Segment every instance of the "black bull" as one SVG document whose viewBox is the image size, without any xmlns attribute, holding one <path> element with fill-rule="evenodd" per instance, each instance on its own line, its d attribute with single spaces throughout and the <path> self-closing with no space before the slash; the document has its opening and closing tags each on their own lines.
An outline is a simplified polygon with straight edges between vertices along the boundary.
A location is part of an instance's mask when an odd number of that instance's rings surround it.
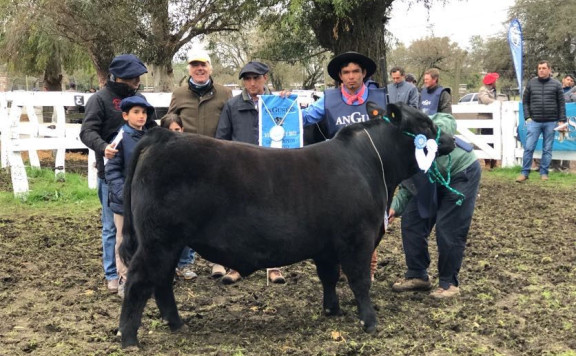
<svg viewBox="0 0 576 356">
<path fill-rule="evenodd" d="M 369 295 L 371 256 L 382 235 L 384 215 L 392 195 L 399 182 L 416 173 L 418 169 L 414 154 L 414 139 L 405 133 L 421 134 L 436 140 L 437 129 L 427 115 L 406 106 L 388 105 L 390 123 L 380 118 L 344 127 L 332 140 L 293 150 L 274 149 L 214 139 L 197 135 L 185 135 L 158 128 L 150 131 L 137 146 L 125 186 L 125 229 L 121 255 L 129 266 L 127 282 L 120 320 L 120 331 L 124 347 L 138 344 L 137 333 L 146 302 L 153 293 L 162 316 L 173 331 L 184 325 L 177 311 L 172 285 L 176 264 L 182 248 L 187 244 L 207 260 L 233 268 L 245 276 L 263 268 L 287 265 L 307 259 L 313 259 L 324 290 L 323 307 L 326 314 L 335 315 L 341 313 L 335 287 L 339 277 L 339 264 L 346 275 L 357 302 L 361 323 L 367 332 L 374 332 L 377 320 Z M 448 154 L 454 147 L 453 137 L 443 133 L 439 139 L 439 154 Z"/>
</svg>

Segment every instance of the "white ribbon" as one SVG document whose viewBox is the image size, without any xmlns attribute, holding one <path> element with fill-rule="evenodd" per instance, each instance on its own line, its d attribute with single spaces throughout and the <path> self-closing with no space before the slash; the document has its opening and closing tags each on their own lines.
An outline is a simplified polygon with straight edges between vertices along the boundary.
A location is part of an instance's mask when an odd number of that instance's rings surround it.
<svg viewBox="0 0 576 356">
<path fill-rule="evenodd" d="M 424 152 L 424 148 L 420 148 L 416 147 L 415 150 L 415 155 L 419 168 L 426 173 L 431 166 L 435 158 L 438 147 L 436 141 L 432 139 L 427 139 L 426 145 L 427 153 Z"/>
</svg>

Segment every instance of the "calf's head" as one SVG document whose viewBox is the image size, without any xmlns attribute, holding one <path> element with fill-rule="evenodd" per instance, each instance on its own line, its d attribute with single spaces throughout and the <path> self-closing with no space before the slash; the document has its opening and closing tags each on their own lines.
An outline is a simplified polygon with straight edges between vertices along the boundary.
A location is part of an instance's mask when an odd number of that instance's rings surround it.
<svg viewBox="0 0 576 356">
<path fill-rule="evenodd" d="M 367 102 L 367 110 L 371 118 L 387 118 L 392 124 L 397 125 L 402 132 L 410 136 L 423 135 L 428 139 L 435 140 L 438 145 L 437 156 L 446 155 L 452 152 L 455 147 L 454 135 L 456 131 L 456 125 L 455 120 L 441 120 L 437 126 L 432 119 L 421 111 L 403 103 L 388 104 L 386 111 L 372 102 Z"/>
</svg>

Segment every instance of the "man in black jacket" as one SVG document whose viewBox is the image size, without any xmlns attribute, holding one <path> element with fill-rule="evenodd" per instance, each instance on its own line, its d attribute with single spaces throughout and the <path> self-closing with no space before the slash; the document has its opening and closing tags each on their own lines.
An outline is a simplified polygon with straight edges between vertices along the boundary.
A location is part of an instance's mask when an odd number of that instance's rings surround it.
<svg viewBox="0 0 576 356">
<path fill-rule="evenodd" d="M 115 134 L 124 123 L 120 102 L 127 97 L 137 95 L 137 91 L 140 84 L 140 76 L 148 71 L 146 67 L 136 56 L 129 54 L 124 54 L 113 58 L 109 68 L 110 76 L 104 88 L 100 90 L 90 97 L 86 104 L 85 115 L 81 128 L 80 137 L 83 143 L 95 152 L 98 175 L 98 194 L 102 207 L 102 226 L 103 266 L 108 290 L 112 293 L 118 292 L 118 278 L 115 255 L 116 228 L 114 224 L 113 213 L 108 204 L 108 186 L 104 178 L 104 158 L 109 159 L 114 157 L 117 151 L 111 142 Z M 156 125 L 154 118 L 150 116 L 145 126 L 149 128 Z"/>
<path fill-rule="evenodd" d="M 523 96 L 523 103 L 524 117 L 526 121 L 526 141 L 524 147 L 522 170 L 521 175 L 517 177 L 516 182 L 523 182 L 528 179 L 534 151 L 540 134 L 543 136 L 543 141 L 542 158 L 540 164 L 540 171 L 541 179 L 545 181 L 548 180 L 548 171 L 552 156 L 555 128 L 560 123 L 566 123 L 566 119 L 565 102 L 561 83 L 551 77 L 551 69 L 550 64 L 546 61 L 540 61 L 538 64 L 538 76 L 531 79 L 526 86 Z"/>
</svg>

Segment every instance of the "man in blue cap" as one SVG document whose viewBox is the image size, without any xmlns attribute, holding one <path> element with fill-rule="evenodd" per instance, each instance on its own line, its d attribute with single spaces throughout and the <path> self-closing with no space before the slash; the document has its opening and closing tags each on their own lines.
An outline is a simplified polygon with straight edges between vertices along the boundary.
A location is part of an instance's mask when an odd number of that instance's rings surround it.
<svg viewBox="0 0 576 356">
<path fill-rule="evenodd" d="M 85 145 L 95 151 L 98 176 L 98 194 L 102 207 L 102 228 L 103 266 L 108 290 L 112 293 L 118 292 L 118 275 L 116 267 L 115 256 L 116 229 L 114 223 L 113 213 L 108 204 L 108 186 L 105 181 L 104 158 L 110 159 L 114 157 L 117 151 L 111 142 L 115 134 L 124 123 L 120 106 L 122 99 L 136 95 L 144 97 L 137 92 L 140 84 L 140 76 L 147 72 L 147 68 L 138 57 L 131 54 L 123 54 L 114 58 L 109 67 L 109 77 L 105 86 L 88 99 L 85 109 L 85 116 L 81 127 L 80 138 Z M 149 128 L 157 125 L 151 115 L 147 120 L 145 127 Z"/>
</svg>

